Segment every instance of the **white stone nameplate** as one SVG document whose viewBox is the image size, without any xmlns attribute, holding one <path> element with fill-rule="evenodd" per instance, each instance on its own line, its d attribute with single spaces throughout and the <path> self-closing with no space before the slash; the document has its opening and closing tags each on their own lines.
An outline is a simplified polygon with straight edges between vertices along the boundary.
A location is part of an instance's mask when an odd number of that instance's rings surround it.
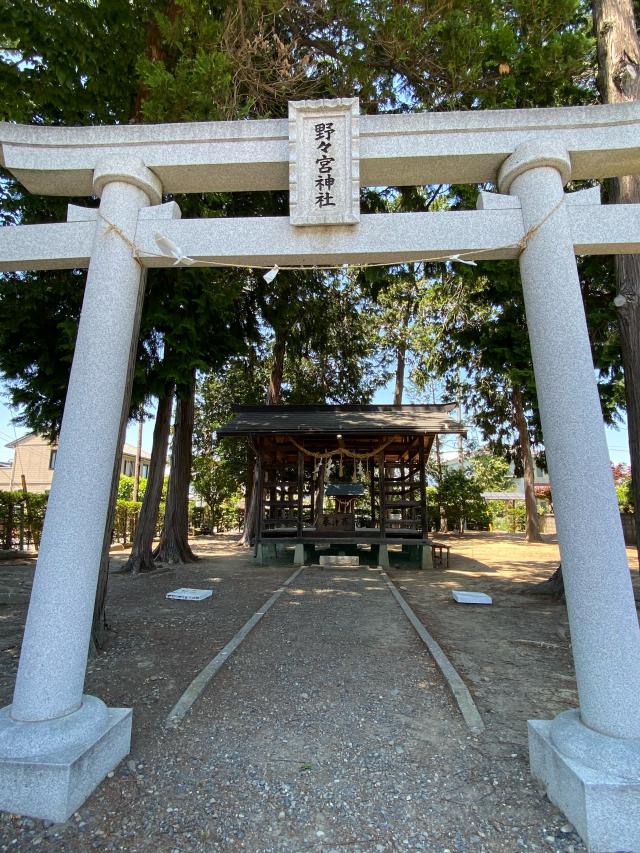
<svg viewBox="0 0 640 853">
<path fill-rule="evenodd" d="M 360 191 L 359 168 L 359 103 L 357 98 L 289 102 L 289 163 L 290 223 L 297 226 L 345 224 L 357 224 L 360 218 L 359 195 Z"/>
</svg>

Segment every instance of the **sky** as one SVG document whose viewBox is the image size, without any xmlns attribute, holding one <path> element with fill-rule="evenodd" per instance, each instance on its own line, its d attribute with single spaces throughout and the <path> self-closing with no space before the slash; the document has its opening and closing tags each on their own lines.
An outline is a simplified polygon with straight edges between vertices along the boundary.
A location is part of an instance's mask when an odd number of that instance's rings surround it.
<svg viewBox="0 0 640 853">
<path fill-rule="evenodd" d="M 610 458 L 612 462 L 630 465 L 630 459 L 628 443 L 628 435 L 625 420 L 618 428 L 606 427 L 606 435 Z M 378 391 L 374 397 L 374 402 L 380 404 L 393 402 L 394 379 L 392 379 L 386 386 Z M 445 436 L 442 440 L 442 450 L 454 450 L 457 446 L 457 436 Z M 414 402 L 406 398 L 405 402 Z M 465 420 L 463 412 L 462 420 Z"/>
<path fill-rule="evenodd" d="M 612 428 L 610 427 L 606 429 L 607 441 L 609 447 L 610 457 L 612 462 L 621 462 L 627 465 L 630 465 L 630 458 L 628 438 L 628 433 L 625 419 L 624 423 L 618 428 Z"/>
<path fill-rule="evenodd" d="M 11 461 L 13 451 L 4 446 L 8 443 L 28 432 L 24 427 L 17 426 L 11 423 L 12 418 L 17 414 L 6 405 L 6 395 L 2 395 L 4 399 L 0 399 L 0 461 Z M 628 465 L 630 461 L 628 445 L 628 436 L 625 422 L 618 428 L 607 428 L 606 433 L 611 461 L 617 463 L 621 462 Z M 154 422 L 153 417 L 145 422 L 143 430 L 143 450 L 151 451 Z M 391 382 L 377 393 L 373 402 L 380 404 L 393 402 L 393 383 Z M 128 427 L 126 441 L 135 447 L 137 440 L 137 423 L 131 423 Z M 456 436 L 446 436 L 443 449 L 454 449 L 456 445 Z"/>
</svg>

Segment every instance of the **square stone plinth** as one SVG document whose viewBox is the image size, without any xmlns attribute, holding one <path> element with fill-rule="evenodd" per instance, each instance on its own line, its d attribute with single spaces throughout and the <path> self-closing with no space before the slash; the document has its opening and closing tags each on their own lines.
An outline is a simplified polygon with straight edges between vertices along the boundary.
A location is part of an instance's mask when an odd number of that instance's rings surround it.
<svg viewBox="0 0 640 853">
<path fill-rule="evenodd" d="M 26 816 L 58 822 L 64 821 L 78 809 L 108 773 L 129 753 L 130 747 L 132 719 L 132 709 L 117 708 L 108 710 L 108 726 L 94 742 L 83 748 L 70 748 L 23 759 L 0 759 L 0 810 Z"/>
<path fill-rule="evenodd" d="M 532 776 L 544 783 L 548 797 L 569 819 L 591 853 L 640 853 L 640 778 L 637 782 L 617 777 L 614 772 L 597 771 L 563 755 L 552 743 L 550 737 L 551 721 L 534 720 L 528 722 L 530 761 Z"/>
</svg>

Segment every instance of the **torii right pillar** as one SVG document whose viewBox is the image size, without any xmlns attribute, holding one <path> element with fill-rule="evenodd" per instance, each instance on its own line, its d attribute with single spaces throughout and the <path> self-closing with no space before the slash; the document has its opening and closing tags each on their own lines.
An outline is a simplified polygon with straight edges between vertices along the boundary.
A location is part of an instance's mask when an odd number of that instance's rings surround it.
<svg viewBox="0 0 640 853">
<path fill-rule="evenodd" d="M 525 230 L 520 267 L 544 439 L 553 493 L 580 707 L 558 715 L 553 721 L 529 720 L 529 744 L 532 775 L 545 783 L 549 799 L 566 814 L 592 853 L 614 853 L 622 850 L 640 853 L 640 632 L 611 470 L 563 188 L 570 177 L 571 161 L 563 146 L 528 140 L 501 165 L 498 189 L 520 199 Z"/>
</svg>

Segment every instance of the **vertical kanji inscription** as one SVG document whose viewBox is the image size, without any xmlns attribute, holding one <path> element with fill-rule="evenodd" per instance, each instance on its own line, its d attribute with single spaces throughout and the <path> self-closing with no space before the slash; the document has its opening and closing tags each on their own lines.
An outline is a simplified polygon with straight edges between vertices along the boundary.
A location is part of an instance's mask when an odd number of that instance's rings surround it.
<svg viewBox="0 0 640 853">
<path fill-rule="evenodd" d="M 299 226 L 343 224 L 357 224 L 359 218 L 358 99 L 295 102 L 289 104 L 290 186 L 290 223 Z"/>
</svg>

